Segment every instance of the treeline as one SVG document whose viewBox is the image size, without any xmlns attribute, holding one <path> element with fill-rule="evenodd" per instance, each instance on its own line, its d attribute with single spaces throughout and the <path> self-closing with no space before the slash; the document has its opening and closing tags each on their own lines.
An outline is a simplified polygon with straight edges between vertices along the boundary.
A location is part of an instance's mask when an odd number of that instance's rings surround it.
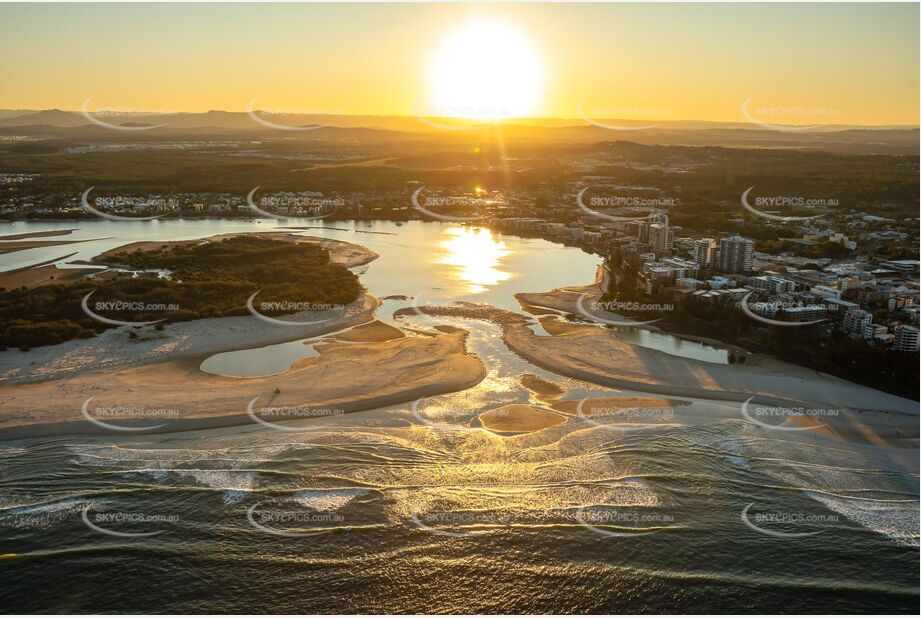
<svg viewBox="0 0 921 618">
<path fill-rule="evenodd" d="M 770 355 L 790 362 L 911 399 L 917 400 L 919 395 L 918 354 L 898 352 L 850 337 L 837 327 L 826 336 L 827 323 L 797 327 L 776 327 L 760 324 L 750 319 L 735 307 L 697 299 L 687 299 L 677 303 L 674 310 L 657 324 L 668 330 L 708 337 Z"/>
<path fill-rule="evenodd" d="M 0 346 L 24 349 L 92 336 L 113 326 L 94 320 L 82 310 L 81 301 L 88 293 L 93 292 L 88 302 L 90 310 L 110 319 L 134 322 L 161 320 L 172 322 L 247 314 L 246 299 L 259 290 L 255 303 L 279 303 L 277 310 L 259 311 L 267 315 L 278 315 L 307 307 L 346 305 L 355 300 L 362 291 L 356 276 L 346 268 L 330 264 L 328 251 L 319 246 L 244 236 L 213 242 L 118 254 L 101 262 L 126 266 L 135 271 L 169 271 L 169 276 L 165 278 L 151 272 L 142 274 L 122 273 L 67 285 L 51 285 L 32 289 L 24 288 L 0 292 Z"/>
</svg>

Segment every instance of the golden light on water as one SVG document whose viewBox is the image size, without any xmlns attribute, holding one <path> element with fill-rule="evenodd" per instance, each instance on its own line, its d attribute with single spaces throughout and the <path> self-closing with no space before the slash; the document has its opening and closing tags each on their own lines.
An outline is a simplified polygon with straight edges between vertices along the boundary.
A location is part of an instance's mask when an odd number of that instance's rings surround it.
<svg viewBox="0 0 921 618">
<path fill-rule="evenodd" d="M 447 230 L 448 238 L 438 244 L 448 252 L 439 262 L 455 267 L 457 279 L 468 285 L 467 293 L 480 293 L 486 290 L 488 286 L 495 285 L 510 278 L 511 274 L 501 269 L 501 260 L 511 253 L 506 247 L 505 243 L 494 238 L 490 230 L 483 228 L 474 228 L 458 227 Z"/>
</svg>

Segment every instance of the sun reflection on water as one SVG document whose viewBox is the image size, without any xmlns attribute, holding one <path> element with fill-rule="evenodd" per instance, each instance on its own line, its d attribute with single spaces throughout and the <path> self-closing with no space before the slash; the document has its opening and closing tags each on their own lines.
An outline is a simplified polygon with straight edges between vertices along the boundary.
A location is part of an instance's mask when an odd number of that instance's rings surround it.
<svg viewBox="0 0 921 618">
<path fill-rule="evenodd" d="M 512 274 L 501 270 L 501 260 L 511 253 L 503 241 L 496 240 L 489 229 L 458 227 L 445 231 L 449 237 L 438 244 L 448 252 L 440 261 L 440 263 L 456 267 L 456 278 L 467 285 L 467 292 L 475 294 L 485 292 L 488 286 L 492 286 L 509 279 Z"/>
</svg>

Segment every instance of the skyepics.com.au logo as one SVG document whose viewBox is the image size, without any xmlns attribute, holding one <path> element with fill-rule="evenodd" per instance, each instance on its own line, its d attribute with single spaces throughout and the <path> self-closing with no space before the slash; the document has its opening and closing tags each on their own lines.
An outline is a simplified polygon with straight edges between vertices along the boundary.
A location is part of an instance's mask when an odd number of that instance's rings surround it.
<svg viewBox="0 0 921 618">
<path fill-rule="evenodd" d="M 745 210 L 759 217 L 773 221 L 778 221 L 783 223 L 813 220 L 824 216 L 823 214 L 808 216 L 793 216 L 774 214 L 760 209 L 769 208 L 773 209 L 780 208 L 831 208 L 839 206 L 839 200 L 834 198 L 813 198 L 802 196 L 762 196 L 750 198 L 750 192 L 756 187 L 753 185 L 744 191 L 741 196 L 741 204 Z"/>
<path fill-rule="evenodd" d="M 613 318 L 598 315 L 602 312 L 616 313 L 625 311 L 634 312 L 645 312 L 662 313 L 674 310 L 674 304 L 666 303 L 644 303 L 629 301 L 612 300 L 608 301 L 597 300 L 587 300 L 588 296 L 596 293 L 584 292 L 576 299 L 576 308 L 579 314 L 595 322 L 615 326 L 638 326 L 651 324 L 664 318 L 659 318 L 643 321 L 634 321 L 617 317 Z"/>
<path fill-rule="evenodd" d="M 420 97 L 414 101 L 412 108 L 413 116 L 422 123 L 435 129 L 451 131 L 467 131 L 480 129 L 497 123 L 501 119 L 511 117 L 510 109 L 499 106 L 451 105 L 427 103 Z M 490 123 L 481 121 L 486 118 L 497 119 Z"/>
<path fill-rule="evenodd" d="M 780 431 L 801 431 L 819 429 L 827 424 L 823 422 L 815 422 L 819 419 L 838 417 L 842 411 L 837 408 L 815 408 L 800 406 L 770 406 L 751 404 L 755 397 L 749 397 L 740 407 L 741 414 L 746 420 L 764 428 Z M 788 420 L 796 422 L 803 419 L 808 419 L 812 422 L 802 425 L 788 425 Z M 764 422 L 769 419 L 777 422 Z"/>
<path fill-rule="evenodd" d="M 800 539 L 817 535 L 826 532 L 833 526 L 839 523 L 840 519 L 837 514 L 814 513 L 784 509 L 774 509 L 754 508 L 757 503 L 753 502 L 745 506 L 741 513 L 741 520 L 744 525 L 757 533 L 777 539 L 786 540 Z"/>
<path fill-rule="evenodd" d="M 248 402 L 246 411 L 248 416 L 256 423 L 276 430 L 287 431 L 303 431 L 304 427 L 297 425 L 281 425 L 280 422 L 305 419 L 322 418 L 344 415 L 346 411 L 342 408 L 297 406 L 268 406 L 256 408 L 257 397 Z"/>
<path fill-rule="evenodd" d="M 426 410 L 422 404 L 424 397 L 414 401 L 410 407 L 411 414 L 421 423 L 438 430 L 451 431 L 467 431 L 472 429 L 467 425 L 439 422 L 432 419 L 433 412 L 442 411 L 445 409 L 438 406 L 433 406 Z"/>
<path fill-rule="evenodd" d="M 587 99 L 583 99 L 577 106 L 577 113 L 585 121 L 594 126 L 615 131 L 637 131 L 653 129 L 660 126 L 660 122 L 648 123 L 645 119 L 666 119 L 674 116 L 674 110 L 667 108 L 660 108 L 629 106 L 586 106 Z"/>
<path fill-rule="evenodd" d="M 766 129 L 783 132 L 797 132 L 813 130 L 819 128 L 827 123 L 804 125 L 800 123 L 807 118 L 818 118 L 830 120 L 840 115 L 838 108 L 810 107 L 798 105 L 752 105 L 754 97 L 750 97 L 741 103 L 740 109 L 743 117 L 751 123 Z"/>
<path fill-rule="evenodd" d="M 310 536 L 327 532 L 331 527 L 338 529 L 345 520 L 344 516 L 332 511 L 285 508 L 278 506 L 263 506 L 263 502 L 258 502 L 247 509 L 246 516 L 248 524 L 258 531 L 280 537 L 295 538 Z"/>
<path fill-rule="evenodd" d="M 143 538 L 156 536 L 165 533 L 165 529 L 143 530 L 134 531 L 134 528 L 146 528 L 168 524 L 174 524 L 180 520 L 178 515 L 149 514 L 140 512 L 108 511 L 90 513 L 91 504 L 87 504 L 81 514 L 82 521 L 92 531 L 101 534 L 118 538 Z"/>
<path fill-rule="evenodd" d="M 509 206 L 510 202 L 505 196 L 497 192 L 487 193 L 481 190 L 472 194 L 450 195 L 429 195 L 421 197 L 422 192 L 427 187 L 421 186 L 411 195 L 411 202 L 414 209 L 429 217 L 448 222 L 471 222 L 487 218 L 490 214 L 472 215 L 449 215 L 436 209 L 447 210 L 451 209 L 455 210 L 481 212 Z"/>
<path fill-rule="evenodd" d="M 578 523 L 587 529 L 602 536 L 620 538 L 643 537 L 653 535 L 667 530 L 679 528 L 675 525 L 675 517 L 668 513 L 652 510 L 648 508 L 613 507 L 608 506 L 580 507 L 576 512 L 575 518 Z"/>
<path fill-rule="evenodd" d="M 345 200 L 340 197 L 333 198 L 307 192 L 295 193 L 286 193 L 262 196 L 257 201 L 254 194 L 261 188 L 257 186 L 248 193 L 246 198 L 247 204 L 251 210 L 264 217 L 282 220 L 293 219 L 319 219 L 329 217 L 345 206 Z"/>
<path fill-rule="evenodd" d="M 151 196 L 147 197 L 127 196 L 99 196 L 90 201 L 89 196 L 96 186 L 92 186 L 81 194 L 81 206 L 88 212 L 98 217 L 114 221 L 147 221 L 157 219 L 180 211 L 180 202 L 178 198 L 172 197 Z M 119 213 L 137 213 L 158 212 L 154 215 L 142 215 L 120 214 Z"/>
<path fill-rule="evenodd" d="M 140 301 L 124 300 L 98 300 L 90 305 L 90 299 L 97 290 L 93 290 L 85 295 L 81 301 L 81 308 L 84 314 L 101 323 L 116 326 L 146 326 L 163 322 L 168 318 L 146 321 L 121 320 L 104 316 L 97 312 L 126 312 L 134 314 L 145 314 L 162 312 L 179 311 L 179 305 L 174 303 L 149 303 Z"/>
<path fill-rule="evenodd" d="M 740 307 L 745 315 L 756 321 L 773 326 L 788 327 L 799 327 L 813 325 L 823 322 L 827 319 L 826 313 L 835 307 L 819 303 L 808 304 L 780 301 L 751 301 L 751 296 L 756 293 L 752 291 L 745 295 L 740 302 Z M 786 319 L 775 319 L 778 317 Z"/>
<path fill-rule="evenodd" d="M 422 297 L 425 293 L 421 292 L 412 297 L 410 304 L 408 308 L 417 316 L 433 320 L 441 313 L 449 313 L 453 310 L 457 311 L 462 309 L 463 305 L 459 304 L 455 301 L 451 300 L 426 300 Z"/>
<path fill-rule="evenodd" d="M 98 126 L 113 130 L 129 132 L 134 132 L 150 130 L 167 126 L 168 123 L 150 124 L 143 122 L 146 118 L 174 115 L 179 113 L 171 110 L 158 110 L 135 108 L 109 108 L 90 111 L 90 107 L 93 97 L 89 97 L 82 103 L 81 113 L 88 121 Z M 118 124 L 102 120 L 103 117 L 123 119 L 123 124 Z"/>
<path fill-rule="evenodd" d="M 576 416 L 589 424 L 615 431 L 633 431 L 651 428 L 659 428 L 675 420 L 676 408 L 666 406 L 660 407 L 620 406 L 590 402 L 589 398 L 583 398 L 576 404 Z"/>
<path fill-rule="evenodd" d="M 343 317 L 347 309 L 346 305 L 331 303 L 318 303 L 292 300 L 270 301 L 260 302 L 258 309 L 253 302 L 261 290 L 252 294 L 246 301 L 246 306 L 251 315 L 264 322 L 277 326 L 293 326 L 300 327 L 326 323 Z M 321 318 L 317 320 L 287 320 L 266 315 L 262 312 L 272 312 L 286 314 L 304 313 L 321 314 Z"/>
<path fill-rule="evenodd" d="M 135 432 L 150 431 L 167 426 L 169 422 L 180 418 L 180 409 L 173 407 L 129 406 L 117 405 L 89 407 L 95 397 L 88 397 L 81 406 L 81 413 L 86 420 L 95 425 L 110 431 L 123 432 Z M 132 423 L 131 425 L 119 424 L 126 421 Z"/>
<path fill-rule="evenodd" d="M 317 109 L 313 108 L 270 108 L 262 107 L 257 110 L 256 105 L 257 98 L 252 98 L 247 107 L 247 114 L 254 122 L 261 126 L 277 130 L 290 131 L 305 131 L 321 129 L 329 125 L 316 123 L 306 124 L 293 124 L 313 116 L 332 116 L 345 114 L 342 110 Z"/>
<path fill-rule="evenodd" d="M 585 203 L 585 193 L 591 189 L 590 185 L 582 189 L 576 194 L 576 204 L 581 211 L 592 216 L 614 222 L 631 222 L 654 218 L 662 210 L 678 205 L 680 201 L 676 198 L 667 196 L 654 196 L 650 197 L 638 196 L 615 195 L 599 196 L 594 195 L 588 198 L 591 207 Z M 638 208 L 646 210 L 645 214 L 624 216 L 606 214 L 598 211 L 597 208 L 609 209 L 620 208 Z"/>
<path fill-rule="evenodd" d="M 485 534 L 497 528 L 505 528 L 508 524 L 508 518 L 503 513 L 488 511 L 438 511 L 422 513 L 412 512 L 410 516 L 411 523 L 416 527 L 427 532 L 438 536 L 457 537 L 466 537 Z"/>
</svg>

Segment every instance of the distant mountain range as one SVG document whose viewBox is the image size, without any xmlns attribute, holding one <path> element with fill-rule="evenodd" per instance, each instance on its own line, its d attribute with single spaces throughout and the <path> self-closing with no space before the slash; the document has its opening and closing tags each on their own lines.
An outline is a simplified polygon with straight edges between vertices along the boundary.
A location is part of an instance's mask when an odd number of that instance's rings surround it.
<svg viewBox="0 0 921 618">
<path fill-rule="evenodd" d="M 804 148 L 846 152 L 893 154 L 919 154 L 919 132 L 916 126 L 870 126 L 824 125 L 813 128 L 782 127 L 778 130 L 752 123 L 737 122 L 669 121 L 653 124 L 648 121 L 599 119 L 590 123 L 582 119 L 535 119 L 506 120 L 499 125 L 505 138 L 529 141 L 558 142 L 588 142 L 628 140 L 644 144 L 770 148 Z M 115 115 L 109 112 L 92 116 L 100 122 L 127 128 L 162 125 L 147 131 L 124 131 L 120 139 L 198 137 L 227 137 L 244 131 L 246 136 L 271 134 L 305 138 L 346 134 L 352 138 L 355 129 L 390 132 L 468 136 L 480 131 L 494 132 L 497 126 L 490 123 L 478 125 L 469 121 L 408 116 L 334 115 L 277 115 L 254 112 L 259 119 L 285 127 L 314 129 L 284 132 L 259 122 L 248 113 L 212 110 L 204 113 L 184 113 L 141 116 L 134 114 Z M 80 111 L 50 110 L 0 110 L 0 135 L 23 135 L 82 139 L 117 138 L 119 132 L 95 123 Z M 352 129 L 344 132 L 335 129 Z"/>
</svg>

